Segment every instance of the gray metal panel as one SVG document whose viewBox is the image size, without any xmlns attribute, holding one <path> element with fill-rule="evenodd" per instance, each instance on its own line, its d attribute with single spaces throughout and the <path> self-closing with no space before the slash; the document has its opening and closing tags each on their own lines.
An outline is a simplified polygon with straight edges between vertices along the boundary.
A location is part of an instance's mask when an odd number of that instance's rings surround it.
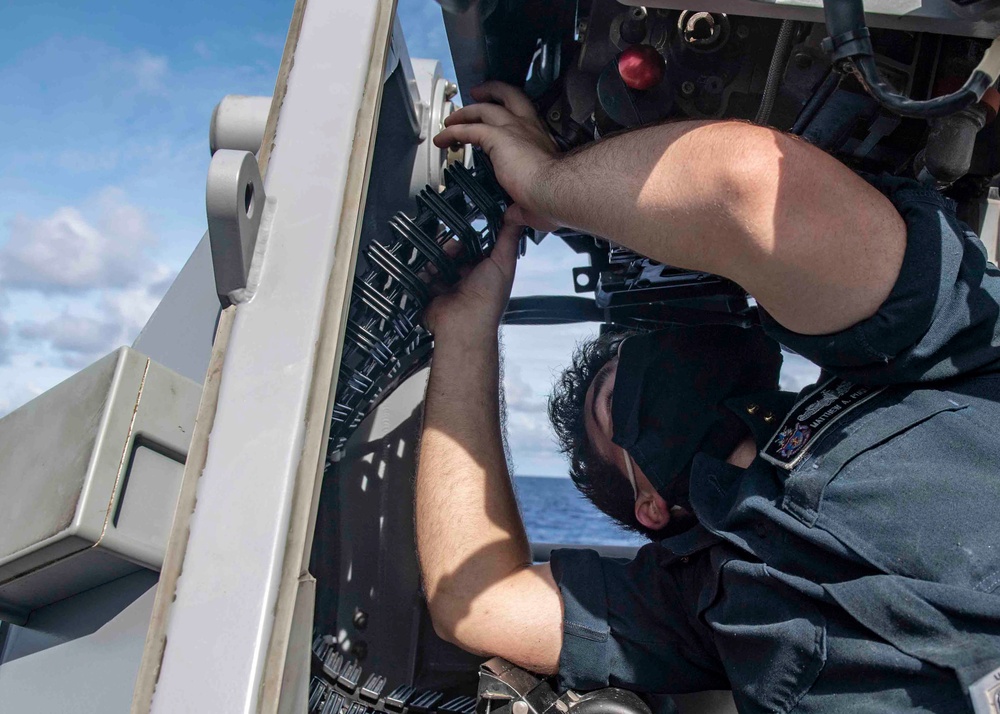
<svg viewBox="0 0 1000 714">
<path fill-rule="evenodd" d="M 123 443 L 127 439 L 147 361 L 120 351 L 107 356 L 0 420 L 0 453 L 4 454 L 0 474 L 0 495 L 7 513 L 0 520 L 0 583 L 37 565 L 26 557 L 67 536 L 77 536 L 93 544 L 100 538 L 108 511 L 110 496 L 121 465 Z"/>
<path fill-rule="evenodd" d="M 164 368 L 130 348 L 121 348 L 0 420 L 0 500 L 8 511 L 0 522 L 0 616 L 20 620 L 29 611 L 136 570 L 134 563 L 157 569 L 161 563 L 180 485 L 180 475 L 201 390 L 198 384 Z"/>
<path fill-rule="evenodd" d="M 156 574 L 144 570 L 33 612 L 29 628 L 9 627 L 0 646 L 0 711 L 16 714 L 124 714 L 129 711 L 133 685 L 141 658 L 143 644 L 155 592 Z"/>
<path fill-rule="evenodd" d="M 28 576 L 16 578 L 0 586 L 0 614 L 4 619 L 23 625 L 34 611 L 115 580 L 143 568 L 114 554 L 92 546 L 32 571 Z"/>
<path fill-rule="evenodd" d="M 166 644 L 151 707 L 153 712 L 249 712 L 276 707 L 276 701 L 260 701 L 262 689 L 280 684 L 281 670 L 263 680 L 276 614 L 290 621 L 301 564 L 314 479 L 321 464 L 329 422 L 328 402 L 335 366 L 337 335 L 348 292 L 357 228 L 358 202 L 366 182 L 365 169 L 380 90 L 393 3 L 306 3 L 265 179 L 266 192 L 277 200 L 277 210 L 256 296 L 238 305 L 222 372 L 218 402 L 183 565 L 166 627 Z M 299 545 L 286 554 L 292 527 Z"/>
<path fill-rule="evenodd" d="M 391 675 L 395 682 L 412 682 L 417 668 L 417 616 L 423 605 L 413 529 L 413 480 L 420 429 L 422 401 L 429 372 L 426 368 L 405 381 L 364 420 L 345 447 L 344 453 L 325 479 L 316 528 L 316 541 L 311 570 L 317 577 L 318 585 L 316 621 L 323 633 L 341 637 L 340 646 L 346 651 L 361 644 L 367 652 L 365 664 L 374 671 Z M 353 619 L 357 610 L 368 614 L 364 627 L 359 629 Z"/>
<path fill-rule="evenodd" d="M 133 344 L 133 348 L 147 355 L 157 362 L 182 375 L 199 383 L 203 381 L 211 353 L 220 307 L 217 295 L 208 233 L 206 232 Z"/>
<path fill-rule="evenodd" d="M 162 552 L 168 538 L 183 472 L 183 462 L 163 453 L 156 447 L 140 444 L 134 450 L 129 475 L 120 497 L 114 520 L 115 529 L 128 540 Z"/>
</svg>

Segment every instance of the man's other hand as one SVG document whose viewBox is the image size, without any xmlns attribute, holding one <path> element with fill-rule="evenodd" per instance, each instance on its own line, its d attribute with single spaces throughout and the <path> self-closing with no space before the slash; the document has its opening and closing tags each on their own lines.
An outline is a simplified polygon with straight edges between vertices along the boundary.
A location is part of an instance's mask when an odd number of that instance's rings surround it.
<svg viewBox="0 0 1000 714">
<path fill-rule="evenodd" d="M 509 211 L 492 252 L 478 264 L 460 269 L 463 278 L 449 290 L 435 298 L 423 314 L 426 327 L 439 339 L 446 334 L 446 339 L 460 338 L 471 341 L 495 340 L 500 321 L 509 299 L 516 267 L 517 255 L 522 226 L 511 222 Z"/>
<path fill-rule="evenodd" d="M 489 81 L 471 90 L 471 95 L 478 103 L 457 110 L 445 119 L 445 129 L 434 138 L 434 143 L 441 148 L 459 144 L 472 144 L 482 148 L 491 159 L 499 182 L 515 202 L 507 212 L 510 221 L 548 232 L 558 227 L 558 222 L 542 199 L 546 172 L 556 157 L 557 147 L 538 116 L 530 99 L 520 90 L 510 85 L 494 81 Z"/>
</svg>

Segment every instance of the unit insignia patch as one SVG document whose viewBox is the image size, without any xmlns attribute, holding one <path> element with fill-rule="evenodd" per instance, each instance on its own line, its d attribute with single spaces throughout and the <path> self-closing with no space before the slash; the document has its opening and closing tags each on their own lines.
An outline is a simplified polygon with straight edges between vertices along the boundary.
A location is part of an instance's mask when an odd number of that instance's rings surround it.
<svg viewBox="0 0 1000 714">
<path fill-rule="evenodd" d="M 767 445 L 760 453 L 763 458 L 773 464 L 787 470 L 793 469 L 807 454 L 811 445 L 835 422 L 855 407 L 882 392 L 886 387 L 871 387 L 854 384 L 838 378 L 832 378 L 804 397 L 793 407 Z"/>
</svg>

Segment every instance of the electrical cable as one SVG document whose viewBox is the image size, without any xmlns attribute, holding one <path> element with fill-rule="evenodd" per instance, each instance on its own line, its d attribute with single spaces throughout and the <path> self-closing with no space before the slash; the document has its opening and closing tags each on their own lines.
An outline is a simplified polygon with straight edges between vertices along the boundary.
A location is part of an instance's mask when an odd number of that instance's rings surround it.
<svg viewBox="0 0 1000 714">
<path fill-rule="evenodd" d="M 985 93 L 1000 77 L 1000 37 L 994 40 L 963 86 L 951 94 L 926 100 L 914 100 L 899 94 L 881 78 L 875 59 L 869 31 L 865 24 L 862 0 L 823 0 L 827 27 L 830 36 L 822 44 L 836 62 L 846 61 L 851 63 L 864 87 L 883 107 L 902 116 L 930 119 L 950 115 L 980 101 Z"/>
<path fill-rule="evenodd" d="M 776 41 L 774 53 L 772 57 L 768 72 L 763 95 L 755 120 L 758 125 L 766 125 L 770 117 L 773 107 L 787 64 L 790 54 L 796 26 L 796 22 L 789 20 L 783 20 Z"/>
</svg>

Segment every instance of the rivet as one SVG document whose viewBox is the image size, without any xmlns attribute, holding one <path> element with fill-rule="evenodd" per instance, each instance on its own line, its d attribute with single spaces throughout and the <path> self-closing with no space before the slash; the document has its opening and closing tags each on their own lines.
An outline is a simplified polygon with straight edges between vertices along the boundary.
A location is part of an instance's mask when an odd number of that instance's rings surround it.
<svg viewBox="0 0 1000 714">
<path fill-rule="evenodd" d="M 529 706 L 524 700 L 518 700 L 513 703 L 512 708 L 512 714 L 528 714 L 529 710 Z"/>
<path fill-rule="evenodd" d="M 756 413 L 758 409 L 758 405 L 754 404 L 749 404 L 746 408 L 747 413 L 751 415 L 755 414 Z"/>
</svg>

